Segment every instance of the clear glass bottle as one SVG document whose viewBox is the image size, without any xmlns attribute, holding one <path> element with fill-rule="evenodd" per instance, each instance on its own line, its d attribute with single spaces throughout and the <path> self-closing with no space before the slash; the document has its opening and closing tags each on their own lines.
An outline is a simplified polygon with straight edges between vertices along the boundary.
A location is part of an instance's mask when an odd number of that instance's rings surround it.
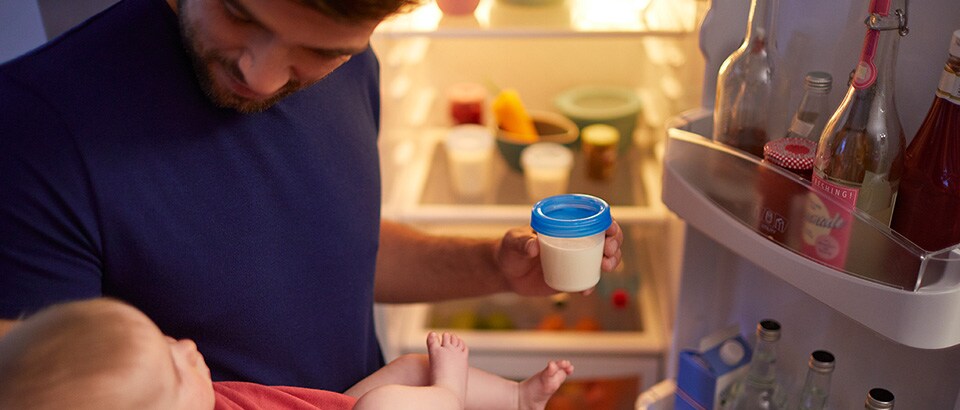
<svg viewBox="0 0 960 410">
<path fill-rule="evenodd" d="M 828 97 L 832 88 L 832 76 L 828 73 L 817 71 L 813 71 L 806 74 L 804 84 L 805 93 L 791 122 L 786 134 L 786 138 L 803 138 L 818 142 L 830 114 Z"/>
<path fill-rule="evenodd" d="M 960 30 L 953 32 L 948 56 L 933 103 L 917 133 L 906 150 L 904 172 L 898 193 L 897 202 L 893 217 L 892 228 L 927 250 L 934 251 L 960 243 L 960 218 L 956 217 L 960 210 Z"/>
<path fill-rule="evenodd" d="M 795 402 L 790 406 L 791 410 L 822 410 L 827 408 L 827 400 L 829 396 L 831 379 L 832 373 L 835 367 L 835 358 L 830 352 L 823 350 L 818 350 L 811 353 L 808 365 L 808 370 L 804 384 Z"/>
<path fill-rule="evenodd" d="M 894 100 L 894 72 L 899 39 L 907 33 L 904 0 L 871 0 L 864 44 L 856 70 L 844 98 L 828 122 L 820 138 L 815 158 L 811 190 L 815 193 L 808 202 L 802 249 L 803 253 L 830 266 L 855 272 L 883 269 L 881 258 L 874 257 L 883 244 L 850 239 L 851 237 L 870 238 L 875 236 L 854 234 L 854 207 L 871 216 L 878 224 L 889 226 L 903 168 L 905 140 Z M 857 246 L 856 252 L 848 252 L 851 246 Z"/>
<path fill-rule="evenodd" d="M 872 388 L 868 393 L 865 401 L 864 408 L 868 410 L 889 410 L 894 408 L 894 395 L 888 390 L 881 388 Z"/>
<path fill-rule="evenodd" d="M 785 397 L 776 368 L 778 343 L 781 335 L 780 331 L 781 327 L 778 321 L 767 319 L 758 323 L 756 332 L 757 342 L 745 377 L 733 385 L 725 410 L 751 410 L 755 409 L 774 410 L 784 409 Z"/>
<path fill-rule="evenodd" d="M 889 225 L 902 171 L 905 140 L 894 100 L 894 72 L 900 36 L 906 34 L 906 12 L 903 0 L 871 0 L 869 8 L 868 28 L 856 72 L 843 100 L 828 122 L 821 136 L 814 165 L 814 188 L 865 212 L 883 224 Z"/>
<path fill-rule="evenodd" d="M 763 155 L 763 146 L 769 139 L 773 115 L 770 111 L 774 101 L 774 61 L 776 54 L 774 23 L 777 0 L 752 0 L 748 21 L 748 27 L 744 41 L 722 64 L 719 70 L 717 84 L 717 91 L 714 110 L 714 123 L 713 140 L 735 147 L 759 157 Z"/>
</svg>

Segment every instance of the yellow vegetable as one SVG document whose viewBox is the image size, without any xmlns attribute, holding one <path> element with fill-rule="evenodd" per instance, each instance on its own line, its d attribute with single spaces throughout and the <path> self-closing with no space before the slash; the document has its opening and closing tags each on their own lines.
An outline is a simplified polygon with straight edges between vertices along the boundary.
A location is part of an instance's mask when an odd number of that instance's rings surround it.
<svg viewBox="0 0 960 410">
<path fill-rule="evenodd" d="M 518 92 L 513 89 L 503 89 L 494 100 L 492 104 L 492 109 L 498 124 L 500 128 L 511 133 L 518 139 L 524 142 L 536 142 L 539 138 L 532 119 L 527 112 L 521 100 Z"/>
</svg>

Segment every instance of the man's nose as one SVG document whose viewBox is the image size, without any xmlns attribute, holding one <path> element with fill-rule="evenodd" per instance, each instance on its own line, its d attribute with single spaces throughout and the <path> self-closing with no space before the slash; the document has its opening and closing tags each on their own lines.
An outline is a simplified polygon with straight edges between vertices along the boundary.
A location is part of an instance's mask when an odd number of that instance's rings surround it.
<svg viewBox="0 0 960 410">
<path fill-rule="evenodd" d="M 279 45 L 271 39 L 265 39 L 248 48 L 238 60 L 238 67 L 243 76 L 243 80 L 248 88 L 255 93 L 265 96 L 273 95 L 291 80 L 291 70 L 289 60 L 289 53 L 287 48 Z"/>
</svg>

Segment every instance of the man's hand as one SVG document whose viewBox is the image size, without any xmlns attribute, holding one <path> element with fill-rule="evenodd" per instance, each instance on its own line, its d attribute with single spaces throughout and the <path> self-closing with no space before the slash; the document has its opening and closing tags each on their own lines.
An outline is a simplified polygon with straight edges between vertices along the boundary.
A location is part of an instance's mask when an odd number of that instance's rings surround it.
<svg viewBox="0 0 960 410">
<path fill-rule="evenodd" d="M 558 292 L 546 285 L 540 263 L 540 249 L 536 233 L 529 227 L 510 229 L 495 248 L 495 257 L 497 265 L 507 284 L 508 288 L 518 294 L 526 296 L 540 296 L 553 294 Z M 620 264 L 622 255 L 621 245 L 623 241 L 623 233 L 618 223 L 615 220 L 605 232 L 604 253 L 601 265 L 601 271 L 612 271 Z M 592 289 L 583 292 L 588 295 Z"/>
</svg>

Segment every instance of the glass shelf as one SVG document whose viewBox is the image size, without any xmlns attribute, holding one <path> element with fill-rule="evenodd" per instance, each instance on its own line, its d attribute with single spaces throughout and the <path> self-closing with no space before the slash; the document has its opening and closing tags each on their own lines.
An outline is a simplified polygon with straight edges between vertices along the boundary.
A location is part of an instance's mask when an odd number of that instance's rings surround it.
<svg viewBox="0 0 960 410">
<path fill-rule="evenodd" d="M 401 136 L 402 132 L 397 131 L 383 139 L 404 141 L 396 145 L 384 145 L 384 158 L 403 157 L 390 167 L 398 171 L 385 176 L 385 215 L 399 221 L 433 224 L 472 224 L 479 223 L 528 224 L 533 200 L 528 198 L 522 173 L 508 167 L 498 150 L 494 154 L 492 186 L 481 198 L 468 200 L 458 198 L 454 192 L 446 156 L 442 146 L 442 139 L 447 127 L 420 129 L 413 135 Z M 586 178 L 581 151 L 574 151 L 575 162 L 567 192 L 589 194 L 605 199 L 611 206 L 611 212 L 621 225 L 640 224 L 659 226 L 664 224 L 668 213 L 661 202 L 648 200 L 659 196 L 660 174 L 660 161 L 649 151 L 635 146 L 625 152 L 619 154 L 615 177 L 609 181 L 596 181 Z"/>
<path fill-rule="evenodd" d="M 521 1 L 482 0 L 473 14 L 464 16 L 448 16 L 443 14 L 434 2 L 428 2 L 409 13 L 397 15 L 385 21 L 377 28 L 375 35 L 390 37 L 424 36 L 443 37 L 507 36 L 512 37 L 590 36 L 657 35 L 671 36 L 695 32 L 699 4 L 693 0 L 566 0 L 544 5 L 523 5 Z"/>
<path fill-rule="evenodd" d="M 682 116 L 669 131 L 664 163 L 663 202 L 688 224 L 743 257 L 866 326 L 900 343 L 920 348 L 941 348 L 960 344 L 960 323 L 953 319 L 960 308 L 960 253 L 955 247 L 936 251 L 923 250 L 859 210 L 845 210 L 854 216 L 850 244 L 843 252 L 847 252 L 846 262 L 841 266 L 835 266 L 821 261 L 806 243 L 804 230 L 811 230 L 806 203 L 814 198 L 824 201 L 831 200 L 812 193 L 808 181 L 769 166 L 750 155 L 714 142 L 703 136 L 711 133 L 712 117 L 705 109 Z M 778 216 L 771 225 L 770 211 Z"/>
</svg>

